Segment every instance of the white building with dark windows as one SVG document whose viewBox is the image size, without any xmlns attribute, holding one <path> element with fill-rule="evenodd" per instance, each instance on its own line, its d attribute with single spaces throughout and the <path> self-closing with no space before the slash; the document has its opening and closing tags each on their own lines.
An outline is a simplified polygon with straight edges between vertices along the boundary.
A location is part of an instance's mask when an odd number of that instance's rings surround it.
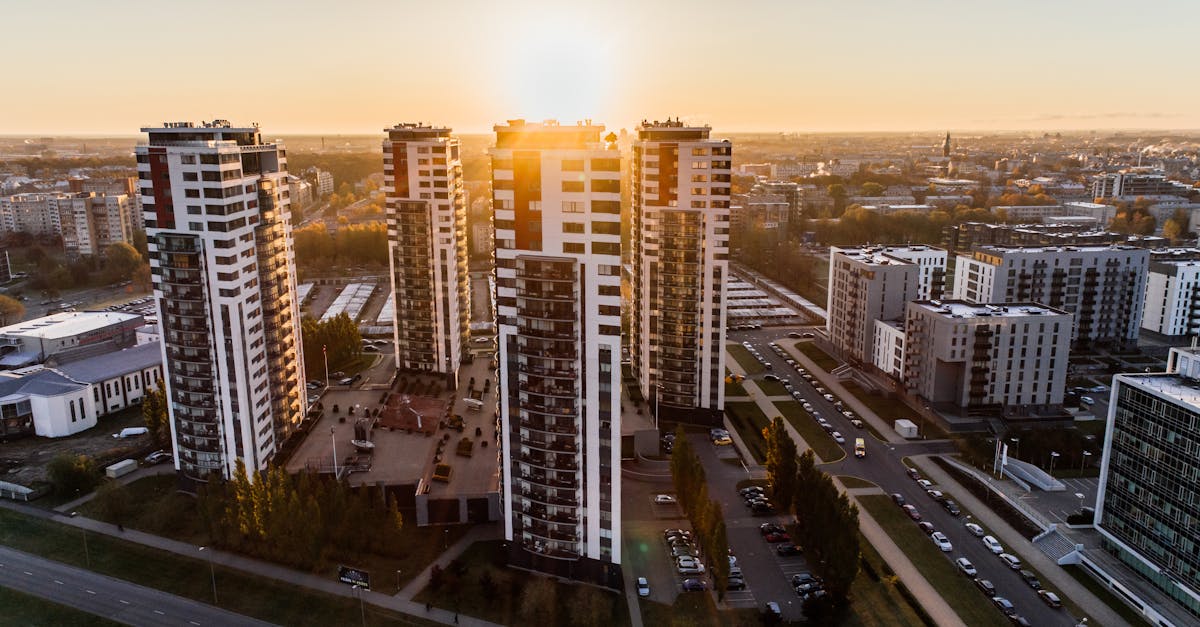
<svg viewBox="0 0 1200 627">
<path fill-rule="evenodd" d="M 1200 333 L 1200 249 L 1167 249 L 1152 252 L 1146 283 L 1145 306 L 1141 322 L 1142 329 L 1170 336 L 1182 336 Z"/>
<path fill-rule="evenodd" d="M 459 140 L 449 129 L 412 124 L 400 124 L 384 131 L 389 135 L 383 143 L 384 168 L 394 319 L 396 368 L 444 374 L 449 385 L 455 387 L 468 336 L 470 305 L 466 219 Z"/>
<path fill-rule="evenodd" d="M 1103 246 L 1015 247 L 979 246 L 971 253 L 957 256 L 952 298 L 985 303 L 1036 302 L 1074 314 L 1072 341 L 1078 344 L 1103 344 L 1126 346 L 1136 343 L 1142 323 L 1150 250 L 1122 245 Z"/>
<path fill-rule="evenodd" d="M 513 120 L 495 127 L 496 143 L 491 152 L 495 239 L 501 427 L 505 537 L 514 544 L 510 560 L 566 576 L 604 578 L 608 565 L 621 563 L 620 433 L 621 281 L 620 209 L 621 161 L 613 134 L 602 139 L 603 127 L 589 123 L 570 125 Z"/>
<path fill-rule="evenodd" d="M 728 276 L 731 142 L 709 138 L 710 127 L 691 127 L 678 122 L 642 122 L 633 147 L 632 237 L 633 287 L 631 334 L 632 369 L 642 396 L 653 404 L 657 418 L 721 426 L 724 403 L 725 280 Z"/>
<path fill-rule="evenodd" d="M 264 469 L 282 442 L 299 424 L 305 413 L 303 358 L 299 337 L 299 305 L 295 298 L 295 271 L 288 194 L 286 152 L 282 144 L 264 141 L 257 126 L 235 127 L 223 119 L 200 124 L 172 123 L 142 129 L 149 141 L 137 147 L 136 153 L 162 341 L 176 467 L 187 481 L 203 481 L 214 472 L 230 477 L 240 459 L 250 472 Z"/>
</svg>

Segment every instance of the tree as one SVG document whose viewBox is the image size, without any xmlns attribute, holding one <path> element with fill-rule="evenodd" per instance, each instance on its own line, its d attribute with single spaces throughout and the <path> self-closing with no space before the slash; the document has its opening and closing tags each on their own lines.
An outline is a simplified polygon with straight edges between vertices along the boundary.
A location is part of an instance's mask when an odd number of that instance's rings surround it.
<svg viewBox="0 0 1200 627">
<path fill-rule="evenodd" d="M 776 416 L 764 430 L 766 445 L 766 466 L 769 479 L 773 487 L 773 496 L 777 507 L 781 510 L 785 511 L 791 508 L 796 487 L 797 469 L 797 453 L 796 444 L 791 438 L 781 417 Z"/>
<path fill-rule="evenodd" d="M 1189 229 L 1189 216 L 1187 212 L 1181 209 L 1177 209 L 1170 218 L 1165 221 L 1163 227 L 1163 237 L 1175 242 L 1184 237 L 1187 233 Z"/>
<path fill-rule="evenodd" d="M 301 333 L 305 356 L 305 368 L 309 378 L 315 379 L 324 376 L 325 358 L 327 353 L 330 369 L 337 369 L 358 358 L 361 353 L 361 336 L 358 327 L 348 315 L 344 313 L 330 320 L 320 321 L 306 316 L 301 322 Z"/>
<path fill-rule="evenodd" d="M 97 489 L 94 500 L 103 517 L 111 523 L 122 526 L 134 509 L 133 497 L 125 485 L 115 480 L 105 480 Z"/>
<path fill-rule="evenodd" d="M 159 379 L 155 387 L 146 389 L 142 402 L 142 412 L 144 421 L 151 437 L 161 448 L 167 448 L 170 444 L 169 440 L 170 434 L 168 419 L 168 404 L 163 380 Z"/>
<path fill-rule="evenodd" d="M 885 186 L 875 182 L 870 181 L 863 184 L 860 189 L 860 195 L 865 196 L 876 197 L 883 196 L 886 190 Z"/>
<path fill-rule="evenodd" d="M 143 263 L 141 254 L 131 245 L 125 242 L 117 242 L 109 246 L 105 255 L 105 275 L 109 283 L 131 280 L 137 270 Z"/>
<path fill-rule="evenodd" d="M 62 453 L 51 460 L 47 467 L 48 480 L 53 487 L 56 494 L 69 496 L 88 492 L 95 486 L 99 479 L 98 473 L 94 460 L 85 455 Z"/>
<path fill-rule="evenodd" d="M 6 295 L 0 295 L 0 326 L 6 326 L 20 321 L 24 316 L 26 311 L 24 305 L 18 300 Z"/>
<path fill-rule="evenodd" d="M 827 189 L 829 196 L 833 199 L 834 205 L 834 217 L 840 216 L 844 209 L 847 195 L 845 185 L 841 183 L 834 183 L 829 185 Z"/>
<path fill-rule="evenodd" d="M 525 585 L 520 597 L 520 606 L 518 613 L 525 625 L 558 625 L 556 618 L 558 602 L 556 585 L 550 580 L 543 577 L 537 577 Z"/>
<path fill-rule="evenodd" d="M 132 244 L 145 262 L 149 262 L 148 242 L 146 232 L 143 230 L 135 230 L 132 239 Z"/>
</svg>

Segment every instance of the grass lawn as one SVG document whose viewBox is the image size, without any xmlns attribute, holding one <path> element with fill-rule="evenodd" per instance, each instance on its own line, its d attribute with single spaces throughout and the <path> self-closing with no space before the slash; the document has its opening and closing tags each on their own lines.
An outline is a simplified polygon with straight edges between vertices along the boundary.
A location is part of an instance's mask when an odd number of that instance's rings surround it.
<svg viewBox="0 0 1200 627">
<path fill-rule="evenodd" d="M 89 613 L 52 602 L 8 588 L 0 587 L 0 607 L 4 608 L 3 624 L 18 625 L 71 625 L 75 627 L 114 627 L 122 624 Z"/>
<path fill-rule="evenodd" d="M 763 394 L 767 396 L 788 396 L 789 394 L 781 382 L 761 379 L 753 380 L 754 385 L 756 385 Z"/>
<path fill-rule="evenodd" d="M 726 345 L 726 350 L 741 366 L 747 375 L 755 375 L 766 371 L 765 367 L 742 345 L 730 343 Z"/>
<path fill-rule="evenodd" d="M 128 485 L 132 500 L 138 505 L 130 519 L 123 522 L 126 527 L 198 545 L 208 544 L 209 540 L 196 510 L 196 499 L 176 491 L 176 479 L 173 474 L 140 479 Z M 440 554 L 444 547 L 455 542 L 469 530 L 469 526 L 419 527 L 412 521 L 406 521 L 399 533 L 405 537 L 407 546 L 412 548 L 401 558 L 372 554 L 335 554 L 328 557 L 326 566 L 314 572 L 332 574 L 340 563 L 351 564 L 373 572 L 390 574 L 378 589 L 390 591 L 396 582 L 395 573 L 401 570 L 401 584 L 406 583 L 418 574 Z M 83 515 L 101 520 L 106 519 L 90 501 L 79 509 Z"/>
<path fill-rule="evenodd" d="M 851 626 L 874 627 L 910 626 L 921 627 L 927 624 L 923 617 L 924 612 L 909 596 L 901 583 L 894 579 L 892 572 L 870 543 L 860 534 L 860 543 L 863 566 L 851 586 L 852 602 L 849 615 L 843 624 Z"/>
<path fill-rule="evenodd" d="M 1150 625 L 1143 615 L 1139 613 L 1122 601 L 1106 586 L 1089 575 L 1082 566 L 1066 565 L 1062 568 L 1131 625 L 1146 626 Z"/>
<path fill-rule="evenodd" d="M 89 567 L 85 562 L 82 530 L 0 508 L 0 543 L 17 549 L 135 583 L 206 603 L 213 599 L 208 565 L 199 558 L 189 558 L 99 534 L 88 533 Z M 280 624 L 352 624 L 360 622 L 358 601 L 352 597 L 340 597 L 219 566 L 215 571 L 220 605 L 225 609 Z M 368 624 L 436 625 L 429 621 L 368 605 L 366 612 Z"/>
<path fill-rule="evenodd" d="M 725 397 L 744 397 L 748 395 L 742 383 L 735 380 L 725 382 Z M 727 369 L 726 373 L 726 377 L 730 377 L 731 374 Z"/>
<path fill-rule="evenodd" d="M 837 477 L 847 489 L 856 488 L 863 488 L 878 487 L 874 483 L 854 476 L 840 475 Z"/>
<path fill-rule="evenodd" d="M 823 462 L 830 462 L 839 460 L 845 456 L 844 450 L 817 423 L 803 408 L 798 402 L 793 401 L 775 402 L 776 407 L 784 418 L 791 424 L 814 452 L 820 457 Z"/>
<path fill-rule="evenodd" d="M 794 344 L 798 350 L 807 356 L 820 368 L 828 372 L 838 367 L 841 363 L 833 357 L 829 355 L 821 349 L 814 343 L 810 341 L 799 341 Z"/>
<path fill-rule="evenodd" d="M 738 609 L 721 611 L 717 609 L 711 595 L 706 593 L 681 593 L 672 606 L 642 599 L 640 603 L 643 624 L 647 626 L 662 627 L 670 626 L 687 627 L 695 626 L 746 627 L 755 626 L 763 624 L 758 609 Z"/>
<path fill-rule="evenodd" d="M 1009 624 L 1007 620 L 975 587 L 970 580 L 959 573 L 954 565 L 904 513 L 885 495 L 857 496 L 858 501 L 904 551 L 916 568 L 940 594 L 967 625 L 975 626 L 992 625 L 997 627 Z"/>
<path fill-rule="evenodd" d="M 436 591 L 427 585 L 412 599 L 420 603 L 431 602 L 438 607 L 506 625 L 527 624 L 521 613 L 522 593 L 529 582 L 542 578 L 526 571 L 504 567 L 503 543 L 499 541 L 473 543 L 457 560 L 462 570 L 448 568 L 444 575 L 446 579 Z M 610 602 L 607 614 L 588 624 L 603 624 L 615 627 L 629 624 L 629 614 L 624 595 L 591 586 L 564 583 L 551 578 L 544 578 L 554 584 L 554 601 L 549 604 L 557 614 L 546 625 L 559 625 L 577 622 L 573 609 L 585 607 L 583 595 L 600 594 Z"/>
<path fill-rule="evenodd" d="M 907 419 L 918 425 L 920 433 L 924 436 L 931 439 L 946 437 L 946 433 L 940 426 L 926 419 L 907 405 L 902 400 L 886 398 L 879 394 L 865 390 L 854 381 L 842 381 L 843 387 L 857 398 L 883 420 L 890 424 L 899 419 Z"/>
<path fill-rule="evenodd" d="M 759 465 L 765 461 L 765 444 L 762 434 L 762 429 L 768 424 L 768 420 L 756 403 L 752 402 L 725 402 L 726 415 L 741 437 L 744 443 Z"/>
</svg>

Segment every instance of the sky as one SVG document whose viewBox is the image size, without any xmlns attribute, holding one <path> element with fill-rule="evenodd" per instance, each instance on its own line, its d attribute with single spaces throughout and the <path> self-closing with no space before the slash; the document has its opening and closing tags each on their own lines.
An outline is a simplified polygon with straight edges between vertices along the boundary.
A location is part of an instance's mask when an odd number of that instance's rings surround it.
<svg viewBox="0 0 1200 627">
<path fill-rule="evenodd" d="M 490 132 L 493 124 L 509 119 L 593 120 L 615 129 L 675 116 L 728 132 L 831 132 L 984 130 L 1200 129 L 1200 82 L 1190 78 L 1200 3 L 1194 0 L 958 0 L 689 0 L 523 1 L 227 0 L 11 0 L 4 5 L 0 57 L 5 60 L 0 105 L 0 134 L 134 134 L 144 125 L 221 118 L 240 123 L 258 122 L 268 134 L 376 133 L 400 121 L 444 124 L 464 133 Z"/>
</svg>

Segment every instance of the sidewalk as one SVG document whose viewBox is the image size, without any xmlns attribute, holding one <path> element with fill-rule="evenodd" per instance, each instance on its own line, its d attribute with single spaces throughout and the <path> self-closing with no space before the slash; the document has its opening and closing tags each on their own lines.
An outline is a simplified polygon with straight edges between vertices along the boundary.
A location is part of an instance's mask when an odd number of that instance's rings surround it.
<svg viewBox="0 0 1200 627">
<path fill-rule="evenodd" d="M 768 421 L 777 416 L 782 417 L 780 412 L 758 387 L 757 383 L 747 377 L 743 384 L 748 396 L 738 398 L 748 398 L 755 403 L 768 419 Z M 784 423 L 789 435 L 796 444 L 798 456 L 811 448 L 788 421 L 784 418 Z M 744 369 L 732 356 L 727 353 L 727 367 L 735 374 L 745 375 Z M 736 434 L 736 430 L 727 424 L 728 429 L 737 443 L 741 443 L 741 438 Z M 821 457 L 813 451 L 818 463 L 824 463 Z M 793 400 L 789 397 L 778 397 L 783 400 Z M 748 460 L 754 457 L 747 457 Z"/>
<path fill-rule="evenodd" d="M 175 473 L 174 465 L 166 464 L 162 464 L 154 466 L 146 467 L 141 467 L 129 474 L 116 479 L 119 483 L 126 485 L 138 480 L 148 477 Z M 58 506 L 54 507 L 54 511 L 61 513 L 67 513 L 76 509 L 83 504 L 88 502 L 95 497 L 97 492 L 93 491 L 81 497 Z"/>
<path fill-rule="evenodd" d="M 1023 561 L 1037 569 L 1045 581 L 1056 587 L 1063 596 L 1070 599 L 1086 611 L 1094 622 L 1104 625 L 1121 625 L 1126 622 L 1108 606 L 1029 541 L 949 475 L 926 454 L 910 458 L 920 469 L 923 475 L 940 486 L 941 490 L 952 495 L 999 540 Z"/>
<path fill-rule="evenodd" d="M 787 353 L 818 379 L 820 383 L 838 397 L 857 414 L 864 420 L 872 425 L 879 434 L 889 443 L 901 443 L 907 441 L 895 433 L 894 427 L 884 421 L 853 394 L 846 390 L 835 377 L 819 367 L 806 355 L 794 347 L 794 342 L 779 342 Z"/>
<path fill-rule="evenodd" d="M 330 594 L 353 599 L 359 596 L 354 588 L 325 576 L 319 576 L 221 550 L 206 549 L 202 555 L 197 546 L 131 529 L 119 532 L 115 525 L 80 516 L 51 515 L 47 517 L 60 523 L 196 559 L 209 558 L 215 564 L 229 568 Z M 457 624 L 475 627 L 494 627 L 495 623 L 436 608 L 427 612 L 424 605 L 413 602 L 401 594 L 399 598 L 382 592 L 367 591 L 362 593 L 362 600 L 375 606 L 445 624 Z M 488 527 L 477 526 L 446 553 L 457 556 L 475 539 L 491 531 Z M 418 591 L 428 580 L 427 573 L 423 571 L 405 590 L 415 585 Z M 219 587 L 220 579 L 218 574 L 217 581 Z"/>
<path fill-rule="evenodd" d="M 501 527 L 497 524 L 476 525 L 464 536 L 440 555 L 437 559 L 411 580 L 394 597 L 404 600 L 409 600 L 428 584 L 433 566 L 437 565 L 445 570 L 448 564 L 460 555 L 473 543 L 481 541 L 500 539 Z"/>
</svg>

